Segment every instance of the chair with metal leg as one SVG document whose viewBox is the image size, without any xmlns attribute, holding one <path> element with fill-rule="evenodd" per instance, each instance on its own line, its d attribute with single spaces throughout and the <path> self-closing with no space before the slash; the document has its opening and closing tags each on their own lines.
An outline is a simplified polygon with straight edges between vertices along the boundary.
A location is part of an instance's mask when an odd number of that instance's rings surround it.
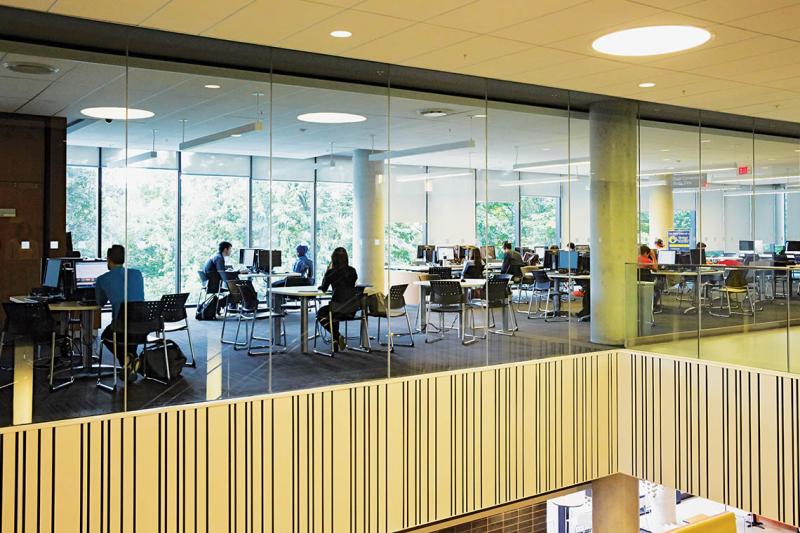
<svg viewBox="0 0 800 533">
<path fill-rule="evenodd" d="M 754 316 L 756 311 L 754 299 L 748 279 L 746 270 L 734 268 L 729 270 L 725 278 L 723 286 L 716 287 L 712 290 L 718 294 L 716 298 L 712 297 L 712 302 L 708 312 L 714 316 L 729 318 L 735 314 L 737 315 Z M 714 312 L 715 307 L 712 303 L 715 299 L 719 300 L 718 312 Z M 746 301 L 748 305 L 749 310 L 744 307 Z M 725 310 L 726 308 L 728 312 L 721 312 Z M 738 312 L 733 310 L 738 308 Z"/>
<path fill-rule="evenodd" d="M 391 352 L 394 346 L 414 347 L 413 332 L 411 328 L 410 318 L 406 309 L 405 294 L 408 284 L 403 284 L 390 287 L 388 298 L 383 294 L 377 294 L 369 298 L 369 315 L 378 318 L 377 331 L 377 336 L 382 346 L 388 346 Z M 391 318 L 405 318 L 407 325 L 407 333 L 399 333 L 391 331 Z M 386 319 L 387 323 L 387 340 L 385 344 L 381 339 L 381 323 L 382 319 Z M 400 336 L 408 336 L 410 340 L 408 344 L 401 344 L 394 342 L 393 338 Z"/>
<path fill-rule="evenodd" d="M 270 321 L 269 331 L 272 332 L 272 320 L 284 317 L 281 312 L 276 313 L 268 306 L 263 305 L 259 302 L 257 294 L 251 284 L 245 281 L 240 281 L 235 283 L 241 297 L 238 313 L 238 318 L 234 349 L 239 350 L 241 346 L 237 344 L 241 324 L 245 324 L 245 331 L 247 354 L 253 356 L 268 355 L 276 351 L 275 347 L 277 344 L 272 337 L 272 333 L 267 337 L 261 337 L 254 334 L 257 321 Z M 284 348 L 279 351 L 284 351 L 287 343 L 285 328 L 281 320 L 281 333 Z M 259 345 L 253 345 L 253 340 L 268 341 L 269 344 Z"/>
<path fill-rule="evenodd" d="M 486 288 L 486 297 L 469 301 L 467 305 L 467 311 L 470 317 L 473 332 L 477 329 L 485 329 L 493 333 L 510 336 L 514 336 L 514 332 L 518 330 L 518 326 L 515 314 L 511 302 L 512 295 L 510 291 L 509 281 L 505 279 L 499 279 L 493 278 L 488 280 Z M 504 316 L 504 323 L 508 321 L 510 328 L 491 329 L 496 327 L 496 321 L 494 313 L 494 309 L 500 309 Z M 475 311 L 484 311 L 488 314 L 486 326 L 475 326 Z M 486 335 L 484 335 L 481 339 L 487 339 Z"/>
<path fill-rule="evenodd" d="M 204 300 L 208 293 L 208 287 L 209 279 L 204 270 L 198 270 L 197 273 L 201 284 L 201 288 L 198 292 L 198 296 L 197 305 L 199 306 Z"/>
<path fill-rule="evenodd" d="M 55 361 L 57 340 L 65 338 L 56 334 L 56 324 L 46 303 L 13 303 L 7 302 L 2 304 L 6 316 L 3 328 L 0 334 L 0 356 L 4 347 L 9 340 L 15 341 L 27 337 L 40 352 L 42 345 L 50 343 L 49 380 L 49 389 L 53 391 L 74 383 L 72 360 L 70 356 L 70 376 L 68 380 L 59 384 L 55 384 Z"/>
<path fill-rule="evenodd" d="M 536 270 L 532 272 L 533 278 L 529 288 L 530 296 L 528 303 L 527 318 L 529 319 L 546 318 L 550 315 L 554 314 L 555 308 L 550 306 L 550 298 L 554 288 L 552 281 L 543 270 Z M 533 304 L 535 300 L 536 304 L 535 315 L 534 313 Z M 544 307 L 541 305 L 544 300 Z"/>
<path fill-rule="evenodd" d="M 316 324 L 317 334 L 314 339 L 314 353 L 331 357 L 335 355 L 334 322 L 338 323 L 356 321 L 360 322 L 360 346 L 345 345 L 345 349 L 366 352 L 371 352 L 368 328 L 368 315 L 364 293 L 366 286 L 356 286 L 353 295 L 345 302 L 330 301 L 328 305 L 327 320 L 327 329 L 320 321 L 321 317 L 317 316 Z M 317 338 L 321 337 L 321 331 L 328 332 L 331 351 L 317 350 Z"/>
<path fill-rule="evenodd" d="M 222 318 L 223 322 L 220 335 L 220 342 L 223 344 L 228 344 L 236 346 L 243 346 L 247 343 L 238 344 L 238 338 L 239 326 L 241 325 L 241 321 L 238 316 L 242 300 L 242 295 L 236 280 L 230 280 L 227 282 L 228 294 L 227 301 Z M 229 316 L 237 316 L 237 334 L 233 341 L 225 338 L 225 331 Z"/>
<path fill-rule="evenodd" d="M 439 279 L 447 280 L 452 279 L 452 267 L 429 267 L 428 274 L 435 276 L 439 276 L 438 280 Z"/>
<path fill-rule="evenodd" d="M 459 283 L 453 281 L 437 280 L 430 280 L 430 298 L 427 304 L 426 313 L 429 318 L 425 328 L 425 342 L 428 343 L 438 342 L 444 338 L 446 330 L 452 329 L 456 321 L 459 321 L 459 328 L 465 328 L 464 311 L 464 297 L 462 289 Z M 445 326 L 445 314 L 455 314 L 456 318 L 450 326 Z M 436 328 L 439 333 L 435 338 L 431 339 L 428 334 L 431 327 Z M 434 324 L 430 322 L 431 312 L 439 317 L 438 324 Z"/>
<path fill-rule="evenodd" d="M 189 293 L 180 293 L 176 294 L 169 294 L 163 295 L 161 299 L 162 309 L 162 318 L 164 322 L 164 334 L 186 331 L 191 355 L 191 362 L 187 362 L 186 366 L 196 367 L 196 362 L 185 304 L 189 296 Z"/>
</svg>

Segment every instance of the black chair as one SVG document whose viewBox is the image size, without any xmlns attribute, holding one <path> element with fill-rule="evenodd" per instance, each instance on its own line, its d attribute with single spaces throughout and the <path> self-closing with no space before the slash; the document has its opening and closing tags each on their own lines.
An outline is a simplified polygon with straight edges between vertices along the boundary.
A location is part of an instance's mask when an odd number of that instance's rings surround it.
<svg viewBox="0 0 800 533">
<path fill-rule="evenodd" d="M 404 294 L 409 284 L 391 286 L 388 295 L 378 294 L 372 296 L 368 299 L 369 303 L 368 310 L 370 316 L 377 317 L 378 321 L 377 328 L 377 336 L 381 345 L 389 346 L 390 352 L 394 346 L 414 347 L 413 333 L 411 327 L 410 319 L 407 312 Z M 405 317 L 407 323 L 408 333 L 396 333 L 391 331 L 391 318 L 400 318 Z M 387 319 L 387 343 L 381 341 L 381 319 Z M 392 341 L 395 336 L 408 336 L 411 342 L 407 344 L 399 344 Z"/>
<path fill-rule="evenodd" d="M 100 373 L 102 366 L 103 347 L 101 344 L 97 386 L 105 390 L 112 391 L 116 390 L 118 379 L 118 356 L 116 349 L 119 336 L 126 336 L 128 343 L 134 345 L 142 344 L 144 349 L 151 347 L 162 347 L 164 352 L 166 375 L 166 379 L 164 380 L 149 376 L 144 371 L 144 378 L 168 385 L 171 380 L 169 369 L 169 360 L 167 350 L 167 344 L 164 338 L 164 322 L 162 316 L 162 304 L 160 300 L 155 301 L 129 302 L 120 308 L 120 316 L 112 321 L 112 338 L 114 349 L 112 356 L 114 369 L 113 382 L 110 386 L 102 381 Z"/>
<path fill-rule="evenodd" d="M 488 329 L 496 326 L 494 311 L 496 309 L 501 309 L 503 313 L 507 313 L 513 326 L 510 330 L 500 329 L 490 330 L 494 333 L 504 335 L 513 336 L 514 332 L 518 330 L 518 326 L 515 314 L 513 308 L 509 310 L 511 294 L 509 282 L 510 284 L 511 275 L 498 275 L 488 280 L 486 288 L 486 297 L 468 302 L 467 310 L 471 317 L 472 329 L 474 333 L 476 328 L 475 323 L 475 310 L 488 310 L 489 320 L 484 328 Z M 481 338 L 485 339 L 486 335 Z"/>
<path fill-rule="evenodd" d="M 57 337 L 55 321 L 46 303 L 16 303 L 9 302 L 1 304 L 6 316 L 0 338 L 0 356 L 9 336 L 14 340 L 21 338 L 29 338 L 40 354 L 42 344 L 50 343 L 49 386 L 51 392 L 74 383 L 72 360 L 70 356 L 70 376 L 68 380 L 62 383 L 56 384 L 54 378 Z"/>
<path fill-rule="evenodd" d="M 439 324 L 435 325 L 428 321 L 425 328 L 426 335 L 425 340 L 426 343 L 438 342 L 444 338 L 444 334 L 447 329 L 452 329 L 457 319 L 460 323 L 460 327 L 464 328 L 464 319 L 463 312 L 464 296 L 460 284 L 454 281 L 436 280 L 430 280 L 430 297 L 427 306 L 427 314 L 434 313 L 438 314 L 439 318 Z M 445 327 L 445 315 L 449 313 L 458 315 L 449 327 Z M 436 328 L 439 334 L 437 338 L 429 339 L 428 332 L 431 327 Z"/>
<path fill-rule="evenodd" d="M 338 323 L 356 321 L 360 322 L 360 346 L 356 347 L 348 345 L 344 348 L 364 352 L 371 352 L 368 330 L 368 313 L 366 307 L 366 298 L 364 292 L 366 287 L 356 285 L 354 295 L 345 302 L 338 302 L 331 300 L 328 305 L 328 321 L 330 329 L 326 330 L 321 324 L 318 316 L 316 323 L 317 334 L 314 339 L 314 353 L 331 357 L 335 354 L 333 335 L 334 320 Z M 330 343 L 331 348 L 330 352 L 316 349 L 318 339 L 323 331 L 328 333 L 329 337 L 326 342 Z"/>
<path fill-rule="evenodd" d="M 237 329 L 237 334 L 234 340 L 232 341 L 225 338 L 225 332 L 227 321 L 229 314 L 238 314 L 242 301 L 242 296 L 237 281 L 229 280 L 227 283 L 227 301 L 222 318 L 223 324 L 221 329 L 220 340 L 221 344 L 226 344 L 237 345 L 238 339 L 238 326 Z M 239 319 L 237 326 L 242 322 Z"/>
<path fill-rule="evenodd" d="M 437 267 L 429 267 L 428 274 L 435 276 L 439 276 L 438 280 L 439 279 L 446 280 L 452 279 L 452 267 L 441 267 L 435 266 Z"/>
<path fill-rule="evenodd" d="M 553 281 L 549 278 L 544 270 L 535 270 L 532 272 L 533 278 L 529 288 L 530 294 L 528 305 L 527 319 L 542 318 L 546 318 L 556 310 L 549 308 L 550 300 L 554 290 Z M 536 302 L 536 314 L 533 314 L 532 306 L 535 298 Z M 544 307 L 542 307 L 542 300 L 544 300 Z"/>
<path fill-rule="evenodd" d="M 204 270 L 197 270 L 197 273 L 201 283 L 201 288 L 198 294 L 198 298 L 197 305 L 199 306 L 204 300 L 208 293 L 208 287 L 209 279 Z"/>
<path fill-rule="evenodd" d="M 164 334 L 186 331 L 191 355 L 191 362 L 187 362 L 186 366 L 196 367 L 196 361 L 189 326 L 188 318 L 185 305 L 190 293 L 179 293 L 177 294 L 169 294 L 163 295 L 161 299 L 162 309 L 162 316 L 164 324 Z M 173 326 L 167 326 L 170 324 L 176 324 Z"/>
<path fill-rule="evenodd" d="M 238 350 L 240 346 L 238 341 L 241 324 L 244 323 L 247 342 L 241 346 L 247 346 L 247 355 L 252 356 L 268 355 L 274 351 L 275 343 L 271 332 L 269 337 L 260 337 L 255 335 L 256 321 L 268 320 L 272 326 L 272 320 L 277 317 L 282 317 L 282 314 L 273 312 L 270 307 L 261 305 L 256 292 L 252 285 L 246 281 L 239 281 L 234 283 L 240 295 L 239 302 L 237 328 L 234 343 L 234 349 Z M 253 339 L 270 342 L 266 345 L 253 345 Z M 286 347 L 286 333 L 282 323 L 281 334 Z M 266 349 L 270 351 L 258 351 Z"/>
</svg>

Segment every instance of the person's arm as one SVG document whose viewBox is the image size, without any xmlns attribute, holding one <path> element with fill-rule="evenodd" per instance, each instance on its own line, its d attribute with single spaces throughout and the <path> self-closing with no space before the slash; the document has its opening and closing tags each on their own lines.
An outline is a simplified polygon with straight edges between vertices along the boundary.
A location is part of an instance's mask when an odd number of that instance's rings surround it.
<svg viewBox="0 0 800 533">
<path fill-rule="evenodd" d="M 313 263 L 310 259 L 306 261 L 307 269 L 307 273 L 306 277 L 309 279 L 313 279 L 314 277 L 314 270 Z"/>
<path fill-rule="evenodd" d="M 508 274 L 510 269 L 511 261 L 511 254 L 509 253 L 505 253 L 501 269 L 501 273 L 504 274 Z"/>
<path fill-rule="evenodd" d="M 103 287 L 103 282 L 99 279 L 98 279 L 95 286 L 95 298 L 97 305 L 101 307 L 105 305 L 109 300 L 107 295 Z"/>
<path fill-rule="evenodd" d="M 471 265 L 471 260 L 465 260 L 463 264 L 463 266 L 461 274 L 461 278 L 465 278 L 467 274 L 468 270 Z"/>
<path fill-rule="evenodd" d="M 330 285 L 331 285 L 330 274 L 332 271 L 329 269 L 325 274 L 322 281 L 321 285 L 318 287 L 320 291 L 325 292 L 329 289 Z"/>
<path fill-rule="evenodd" d="M 226 270 L 225 262 L 223 257 L 221 254 L 214 257 L 214 266 L 216 270 L 219 274 L 222 281 L 227 282 L 229 278 L 228 277 Z"/>
</svg>

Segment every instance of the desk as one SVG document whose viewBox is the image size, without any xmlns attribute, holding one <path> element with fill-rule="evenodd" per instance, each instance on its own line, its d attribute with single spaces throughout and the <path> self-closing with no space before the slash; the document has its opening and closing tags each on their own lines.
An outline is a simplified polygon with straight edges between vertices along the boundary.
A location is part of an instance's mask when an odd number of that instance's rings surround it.
<svg viewBox="0 0 800 533">
<path fill-rule="evenodd" d="M 309 308 L 308 304 L 310 300 L 328 295 L 328 293 L 322 292 L 317 287 L 303 286 L 298 287 L 276 287 L 271 289 L 272 294 L 297 298 L 300 300 L 300 340 L 301 352 L 305 354 L 309 353 L 308 338 L 308 332 L 309 328 L 308 323 L 308 312 Z M 280 318 L 276 321 L 278 331 L 280 331 Z"/>
<path fill-rule="evenodd" d="M 266 279 L 279 278 L 298 277 L 302 274 L 295 272 L 285 272 L 283 273 L 246 273 L 237 275 L 239 278 L 244 280 L 251 279 Z"/>
<path fill-rule="evenodd" d="M 458 283 L 462 290 L 462 296 L 461 311 L 459 325 L 459 336 L 463 344 L 468 344 L 478 339 L 465 340 L 465 326 L 464 321 L 466 314 L 466 292 L 470 289 L 481 288 L 486 285 L 486 279 L 467 279 L 465 280 L 454 279 L 450 280 L 438 280 L 453 283 Z M 419 331 L 426 332 L 427 316 L 426 296 L 431 285 L 429 280 L 413 282 L 419 287 L 420 295 L 420 300 L 418 316 L 419 318 Z M 507 314 L 503 312 L 503 328 L 507 330 Z"/>
<path fill-rule="evenodd" d="M 568 283 L 573 280 L 578 281 L 584 280 L 588 282 L 591 278 L 590 274 L 563 273 L 553 271 L 555 272 L 547 272 L 548 277 L 558 283 Z M 560 294 L 557 289 L 553 299 L 554 317 L 558 317 L 560 313 Z M 590 320 L 590 314 L 587 314 L 580 317 L 580 321 Z"/>
</svg>

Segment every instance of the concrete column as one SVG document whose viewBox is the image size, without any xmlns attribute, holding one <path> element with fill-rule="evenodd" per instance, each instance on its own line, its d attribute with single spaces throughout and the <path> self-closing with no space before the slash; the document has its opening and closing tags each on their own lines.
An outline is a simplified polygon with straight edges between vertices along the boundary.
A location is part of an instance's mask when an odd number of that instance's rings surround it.
<svg viewBox="0 0 800 533">
<path fill-rule="evenodd" d="M 380 291 L 384 291 L 384 203 L 383 180 L 383 161 L 369 161 L 370 150 L 356 148 L 353 152 L 353 237 L 352 264 L 358 273 L 358 283 L 370 285 Z"/>
<path fill-rule="evenodd" d="M 590 336 L 592 342 L 610 345 L 624 345 L 626 325 L 626 306 L 636 302 L 636 285 L 625 278 L 629 267 L 624 264 L 636 262 L 637 210 L 637 110 L 635 103 L 609 100 L 591 104 L 589 113 L 591 169 L 590 186 L 591 306 L 592 310 Z M 629 315 L 635 320 L 635 308 Z M 632 295 L 625 292 L 632 289 Z"/>
<path fill-rule="evenodd" d="M 637 479 L 623 474 L 616 474 L 592 481 L 592 533 L 639 533 L 639 491 Z"/>
<path fill-rule="evenodd" d="M 674 221 L 673 188 L 673 175 L 658 176 L 653 179 L 656 181 L 661 181 L 665 184 L 650 188 L 649 195 L 650 242 L 648 243 L 651 247 L 657 238 L 661 238 L 667 243 L 667 234 L 668 230 L 673 229 Z"/>
</svg>

